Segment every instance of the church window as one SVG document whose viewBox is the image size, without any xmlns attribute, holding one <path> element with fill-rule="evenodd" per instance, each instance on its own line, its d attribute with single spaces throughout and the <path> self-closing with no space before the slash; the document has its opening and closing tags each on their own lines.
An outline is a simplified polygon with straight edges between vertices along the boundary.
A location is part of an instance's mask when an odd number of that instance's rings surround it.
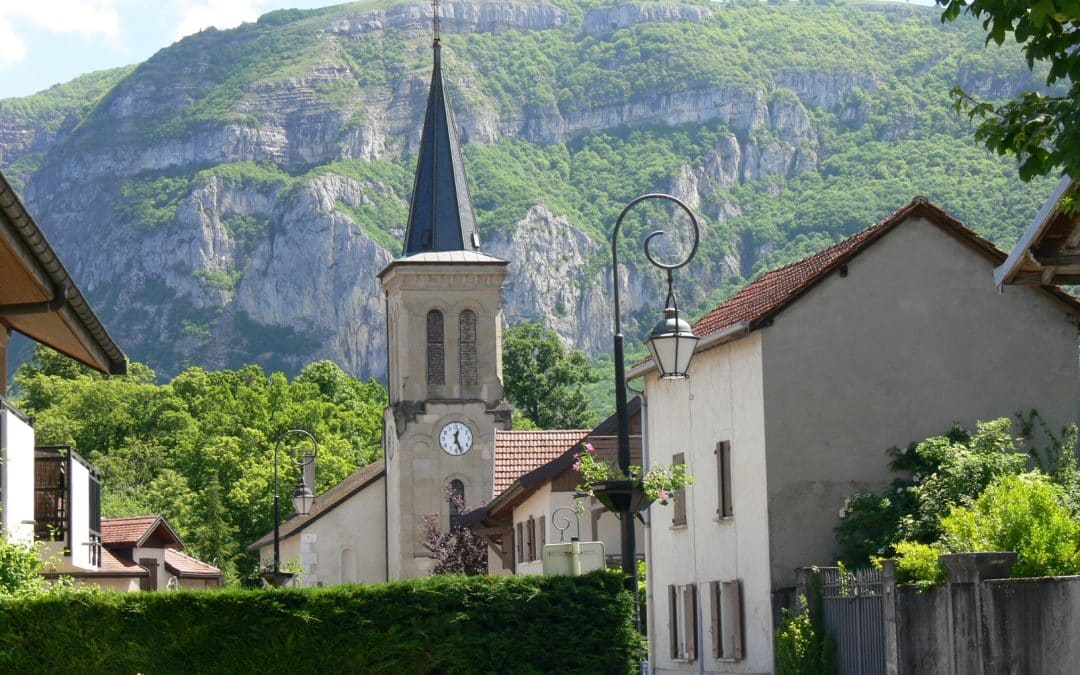
<svg viewBox="0 0 1080 675">
<path fill-rule="evenodd" d="M 478 383 L 477 368 L 476 323 L 476 313 L 471 310 L 463 310 L 459 317 L 459 344 L 460 378 L 462 386 L 473 385 Z"/>
<path fill-rule="evenodd" d="M 460 520 L 464 511 L 465 503 L 465 490 L 463 482 L 457 478 L 449 482 L 448 490 L 449 516 L 450 532 L 460 529 Z"/>
<path fill-rule="evenodd" d="M 438 310 L 431 310 L 427 315 L 427 384 L 432 385 L 441 385 L 445 383 L 444 318 L 442 312 Z"/>
</svg>

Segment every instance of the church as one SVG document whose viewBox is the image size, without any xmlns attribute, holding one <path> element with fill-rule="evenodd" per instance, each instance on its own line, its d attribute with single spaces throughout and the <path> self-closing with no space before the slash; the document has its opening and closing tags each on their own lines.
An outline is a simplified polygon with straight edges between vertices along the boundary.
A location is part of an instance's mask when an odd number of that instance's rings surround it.
<svg viewBox="0 0 1080 675">
<path fill-rule="evenodd" d="M 446 495 L 448 489 L 461 496 L 467 507 L 482 504 L 493 497 L 497 430 L 510 430 L 511 411 L 503 399 L 501 352 L 501 291 L 508 263 L 482 252 L 463 166 L 453 113 L 446 96 L 441 67 L 441 43 L 436 16 L 433 68 L 403 250 L 378 276 L 386 300 L 389 402 L 383 418 L 383 459 L 357 471 L 319 496 L 308 516 L 293 516 L 280 527 L 281 560 L 301 563 L 301 585 L 370 582 L 426 576 L 434 563 L 422 541 L 424 517 L 437 513 L 445 530 L 456 513 Z M 272 558 L 273 532 L 248 547 L 265 559 Z"/>
</svg>

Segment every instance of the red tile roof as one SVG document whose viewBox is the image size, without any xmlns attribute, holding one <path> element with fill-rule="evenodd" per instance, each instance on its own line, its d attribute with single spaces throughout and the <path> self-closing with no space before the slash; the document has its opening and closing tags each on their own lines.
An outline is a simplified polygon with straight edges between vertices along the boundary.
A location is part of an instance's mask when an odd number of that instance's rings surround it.
<svg viewBox="0 0 1080 675">
<path fill-rule="evenodd" d="M 102 547 L 98 574 L 110 576 L 116 576 L 120 575 L 129 576 L 142 576 L 147 574 L 147 570 L 137 564 L 129 558 L 119 555 L 108 549 Z"/>
<path fill-rule="evenodd" d="M 164 556 L 166 569 L 180 577 L 219 577 L 223 574 L 220 569 L 216 567 L 198 560 L 177 550 L 165 549 Z"/>
<path fill-rule="evenodd" d="M 826 276 L 831 271 L 838 268 L 902 221 L 913 215 L 925 217 L 931 221 L 970 241 L 988 253 L 995 252 L 999 257 L 1003 254 L 951 216 L 920 196 L 887 218 L 817 253 L 783 267 L 770 271 L 747 286 L 734 296 L 705 315 L 693 325 L 694 332 L 701 338 L 745 322 L 753 328 L 785 307 Z"/>
<path fill-rule="evenodd" d="M 140 539 L 144 536 L 149 528 L 158 520 L 160 516 L 149 515 L 132 517 L 103 519 L 101 523 L 101 535 L 103 544 L 109 546 L 135 546 Z"/>
<path fill-rule="evenodd" d="M 521 476 L 557 458 L 582 439 L 591 431 L 587 429 L 570 430 L 496 431 L 494 478 L 494 494 L 498 495 Z"/>
</svg>

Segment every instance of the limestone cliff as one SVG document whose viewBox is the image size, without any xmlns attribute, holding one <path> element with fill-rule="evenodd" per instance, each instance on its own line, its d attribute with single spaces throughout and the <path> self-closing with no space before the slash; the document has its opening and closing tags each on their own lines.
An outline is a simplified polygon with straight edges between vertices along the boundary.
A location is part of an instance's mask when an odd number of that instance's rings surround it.
<svg viewBox="0 0 1080 675">
<path fill-rule="evenodd" d="M 71 95 L 41 114 L 38 98 L 0 101 L 0 166 L 17 175 L 26 202 L 129 354 L 168 375 L 189 364 L 220 367 L 252 362 L 293 372 L 312 359 L 330 358 L 363 376 L 384 373 L 383 301 L 374 275 L 399 252 L 430 69 L 430 5 L 407 1 L 385 7 L 359 3 L 321 10 L 276 12 L 232 31 L 207 30 L 165 49 L 140 66 L 98 78 L 79 104 Z M 459 0 L 443 3 L 444 61 L 486 250 L 511 262 L 504 304 L 509 323 L 542 319 L 572 345 L 594 355 L 608 352 L 611 330 L 609 233 L 621 202 L 647 191 L 670 191 L 700 213 L 705 227 L 702 253 L 679 283 L 686 307 L 701 307 L 731 280 L 752 274 L 760 257 L 784 247 L 785 231 L 747 219 L 767 196 L 787 196 L 844 146 L 832 139 L 848 132 L 847 145 L 926 137 L 933 132 L 917 101 L 898 113 L 892 104 L 903 77 L 957 77 L 982 90 L 1013 91 L 1025 74 L 996 77 L 960 56 L 960 44 L 902 63 L 888 55 L 857 60 L 840 53 L 807 59 L 800 44 L 831 44 L 832 37 L 811 23 L 822 15 L 841 24 L 858 53 L 893 28 L 868 8 L 832 9 L 733 7 L 703 3 L 634 2 L 587 8 L 572 2 Z M 631 251 L 622 276 L 629 329 L 653 320 L 663 292 L 660 275 Z M 924 11 L 897 14 L 926 40 L 949 37 Z M 662 146 L 642 169 L 634 148 L 644 140 Z M 806 21 L 806 38 L 790 35 L 795 15 Z M 664 225 L 651 213 L 649 227 Z"/>
</svg>

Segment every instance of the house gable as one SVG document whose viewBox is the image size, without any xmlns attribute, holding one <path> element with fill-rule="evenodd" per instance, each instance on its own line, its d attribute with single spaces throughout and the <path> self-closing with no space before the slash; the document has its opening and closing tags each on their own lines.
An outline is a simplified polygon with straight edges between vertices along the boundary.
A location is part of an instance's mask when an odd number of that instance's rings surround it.
<svg viewBox="0 0 1080 675">
<path fill-rule="evenodd" d="M 778 313 L 762 336 L 769 525 L 773 581 L 781 586 L 793 580 L 795 566 L 830 563 L 837 558 L 832 530 L 845 497 L 861 487 L 877 490 L 895 476 L 888 470 L 886 449 L 947 431 L 956 422 L 972 427 L 977 420 L 1014 416 L 1017 411 L 1038 408 L 1054 428 L 1076 420 L 1079 399 L 1076 351 L 1075 301 L 1036 287 L 1000 294 L 992 283 L 992 270 L 1003 254 L 990 252 L 934 210 L 914 209 L 845 263 L 844 270 L 824 276 Z"/>
</svg>

